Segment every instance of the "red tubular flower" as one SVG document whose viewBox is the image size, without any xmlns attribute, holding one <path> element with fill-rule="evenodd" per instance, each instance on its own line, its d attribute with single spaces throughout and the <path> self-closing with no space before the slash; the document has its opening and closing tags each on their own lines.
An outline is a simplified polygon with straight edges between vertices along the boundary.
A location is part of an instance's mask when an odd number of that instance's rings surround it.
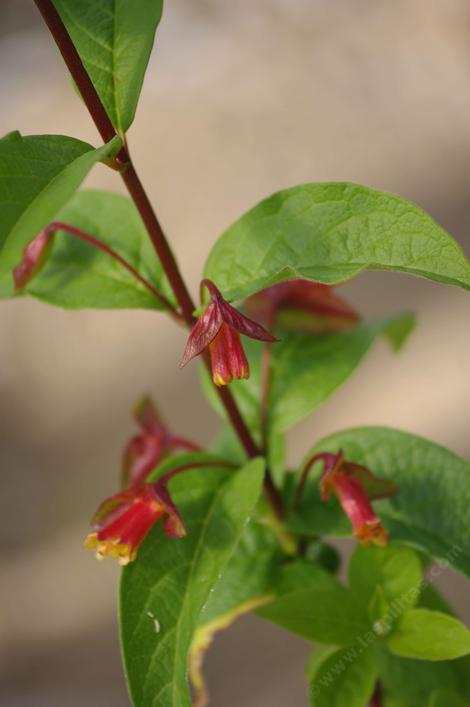
<svg viewBox="0 0 470 707">
<path fill-rule="evenodd" d="M 105 500 L 100 506 L 92 522 L 96 532 L 89 533 L 83 545 L 88 549 L 96 550 L 97 559 L 102 559 L 106 556 L 117 559 L 122 566 L 134 560 L 138 549 L 150 530 L 161 519 L 165 534 L 170 537 L 182 538 L 186 533 L 182 520 L 167 491 L 166 483 L 171 475 L 167 475 L 154 484 L 145 484 L 116 494 Z"/>
<path fill-rule="evenodd" d="M 146 396 L 135 407 L 134 416 L 142 432 L 131 439 L 124 450 L 122 470 L 123 486 L 130 486 L 138 485 L 144 482 L 150 472 L 172 451 L 176 449 L 183 449 L 191 451 L 201 450 L 199 446 L 183 438 L 173 435 L 162 421 L 150 397 Z"/>
<path fill-rule="evenodd" d="M 272 343 L 278 340 L 260 325 L 243 315 L 225 301 L 217 287 L 210 280 L 204 279 L 201 284 L 207 288 L 211 297 L 210 301 L 204 312 L 199 318 L 190 335 L 180 364 L 180 368 L 184 367 L 191 359 L 200 354 L 208 347 L 210 352 L 214 383 L 219 386 L 228 384 L 234 379 L 249 378 L 249 365 L 240 340 L 240 334 L 262 341 Z"/>
<path fill-rule="evenodd" d="M 162 518 L 164 532 L 171 537 L 183 537 L 186 533 L 184 526 L 167 490 L 166 485 L 175 472 L 170 472 L 151 485 L 146 482 L 147 477 L 164 457 L 177 448 L 195 451 L 201 450 L 198 445 L 172 434 L 161 420 L 151 399 L 147 395 L 137 405 L 134 414 L 135 418 L 141 429 L 141 433 L 132 438 L 125 448 L 123 459 L 123 482 L 124 490 L 111 496 L 101 503 L 92 521 L 95 531 L 88 535 L 84 542 L 86 549 L 95 549 L 97 557 L 101 559 L 107 555 L 118 560 L 122 564 L 126 564 L 135 559 L 138 548 L 154 524 Z"/>
<path fill-rule="evenodd" d="M 301 279 L 297 279 L 280 283 L 267 288 L 248 298 L 245 305 L 248 313 L 270 326 L 275 320 L 286 330 L 297 331 L 309 333 L 322 333 L 342 331 L 352 326 L 360 320 L 358 313 L 343 299 L 334 293 L 334 289 L 330 286 L 319 283 Z"/>
<path fill-rule="evenodd" d="M 391 481 L 379 479 L 372 474 L 367 468 L 345 460 L 343 451 L 341 449 L 337 454 L 323 453 L 315 455 L 306 466 L 299 485 L 297 497 L 301 494 L 307 476 L 316 461 L 323 461 L 324 468 L 320 480 L 320 489 L 322 500 L 327 501 L 333 492 L 336 495 L 344 511 L 351 522 L 354 534 L 363 545 L 373 544 L 384 546 L 388 540 L 388 532 L 382 525 L 379 517 L 375 515 L 369 500 L 388 497 L 398 491 L 398 487 Z"/>
</svg>

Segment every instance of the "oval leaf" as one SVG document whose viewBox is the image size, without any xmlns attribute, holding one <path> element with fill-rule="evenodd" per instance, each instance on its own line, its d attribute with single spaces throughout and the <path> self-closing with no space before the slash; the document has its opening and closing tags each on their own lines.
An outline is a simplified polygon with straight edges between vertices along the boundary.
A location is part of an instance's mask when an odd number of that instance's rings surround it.
<svg viewBox="0 0 470 707">
<path fill-rule="evenodd" d="M 455 669 L 456 661 L 426 661 L 399 657 L 390 653 L 384 646 L 382 650 L 377 650 L 380 680 L 383 686 L 385 694 L 398 700 L 403 700 L 405 705 L 413 705 L 413 707 L 428 707 L 429 696 L 432 691 L 438 688 L 459 691 L 459 681 Z"/>
<path fill-rule="evenodd" d="M 109 144 L 97 149 L 88 144 L 70 137 L 54 135 L 23 136 L 16 131 L 0 139 L 0 207 L 2 215 L 0 223 L 0 280 L 0 294 L 10 297 L 13 292 L 13 279 L 10 272 L 21 260 L 24 248 L 56 215 L 59 210 L 68 200 L 96 162 L 115 153 L 121 145 L 119 138 L 113 139 Z"/>
<path fill-rule="evenodd" d="M 432 693 L 431 698 L 429 703 L 429 707 L 468 707 L 468 702 L 461 697 L 457 693 L 447 690 L 443 690 L 439 689 Z"/>
<path fill-rule="evenodd" d="M 139 552 L 138 559 L 123 570 L 121 587 L 120 608 L 122 649 L 131 697 L 138 707 L 159 707 L 166 704 L 175 707 L 189 707 L 191 703 L 187 683 L 187 656 L 200 613 L 224 570 L 242 535 L 247 519 L 254 510 L 260 494 L 264 466 L 262 460 L 254 460 L 238 472 L 209 468 L 188 472 L 174 478 L 170 485 L 172 497 L 185 522 L 187 536 L 180 540 L 169 540 L 158 527 L 149 535 Z"/>
<path fill-rule="evenodd" d="M 54 243 L 45 266 L 31 281 L 25 292 L 39 299 L 66 308 L 136 308 L 163 309 L 162 303 L 118 262 L 92 245 L 64 232 L 54 234 Z M 174 304 L 172 293 L 136 208 L 130 198 L 117 194 L 95 191 L 83 191 L 76 194 L 56 216 L 56 220 L 72 225 L 90 234 L 113 249 L 126 260 L 160 293 Z"/>
<path fill-rule="evenodd" d="M 304 278 L 327 284 L 335 284 L 351 278 L 366 269 L 396 270 L 422 276 L 429 279 L 470 289 L 470 265 L 456 242 L 429 216 L 414 204 L 398 196 L 350 183 L 318 183 L 297 186 L 277 193 L 260 203 L 234 223 L 217 241 L 207 260 L 205 275 L 216 283 L 227 299 L 240 299 L 274 283 L 295 278 Z"/>
<path fill-rule="evenodd" d="M 387 640 L 388 647 L 395 654 L 400 656 L 432 661 L 449 660 L 470 654 L 470 631 L 458 620 L 444 613 L 419 608 L 406 611 L 399 619 Z"/>
<path fill-rule="evenodd" d="M 385 600 L 391 609 L 398 609 L 402 611 L 406 608 L 411 608 L 416 602 L 419 596 L 422 573 L 421 563 L 416 553 L 409 548 L 392 543 L 384 548 L 373 546 L 366 547 L 358 546 L 351 557 L 348 570 L 350 588 L 367 603 L 371 601 L 377 588 L 381 588 Z"/>
<path fill-rule="evenodd" d="M 377 427 L 365 427 L 338 432 L 322 440 L 309 452 L 308 456 L 323 451 L 335 452 L 342 448 L 348 460 L 366 466 L 380 478 L 393 480 L 399 487 L 398 493 L 389 499 L 374 502 L 374 506 L 389 530 L 392 539 L 406 542 L 444 561 L 443 568 L 450 563 L 470 576 L 470 527 L 468 523 L 468 510 L 470 503 L 470 464 L 443 447 L 420 437 L 389 428 Z M 317 479 L 312 474 L 298 510 L 291 516 L 290 523 L 292 528 L 299 532 L 338 535 L 349 534 L 350 530 L 341 509 L 334 499 L 325 504 L 319 499 Z"/>
<path fill-rule="evenodd" d="M 195 704 L 205 704 L 208 696 L 202 669 L 204 654 L 217 632 L 228 627 L 240 616 L 265 603 L 272 595 L 276 581 L 278 569 L 282 556 L 278 540 L 270 529 L 261 523 L 252 520 L 245 529 L 235 552 L 231 557 L 222 577 L 211 594 L 201 613 L 190 651 L 189 670 L 192 686 L 198 698 Z"/>
<path fill-rule="evenodd" d="M 155 33 L 162 14 L 163 0 L 101 0 L 97 2 L 93 0 L 53 0 L 55 5 L 79 53 L 83 63 L 114 126 L 119 132 L 124 133 L 132 123 L 154 40 Z"/>
<path fill-rule="evenodd" d="M 257 615 L 279 625 L 287 630 L 310 640 L 328 644 L 345 645 L 353 643 L 358 637 L 370 632 L 370 624 L 363 606 L 355 596 L 331 578 L 331 587 L 326 588 L 323 575 L 321 588 L 296 591 L 286 594 L 257 610 Z"/>
<path fill-rule="evenodd" d="M 372 649 L 365 649 L 357 645 L 346 648 L 333 649 L 323 654 L 321 659 L 316 665 L 310 683 L 310 704 L 314 707 L 364 707 L 372 695 L 374 690 L 377 673 L 375 654 Z"/>
</svg>

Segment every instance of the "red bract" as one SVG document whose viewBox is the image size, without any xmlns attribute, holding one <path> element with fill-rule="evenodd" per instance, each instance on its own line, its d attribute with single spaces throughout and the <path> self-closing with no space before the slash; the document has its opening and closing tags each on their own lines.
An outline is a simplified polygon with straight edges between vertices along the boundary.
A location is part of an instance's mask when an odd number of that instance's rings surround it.
<svg viewBox="0 0 470 707">
<path fill-rule="evenodd" d="M 208 348 L 210 353 L 214 384 L 219 386 L 228 384 L 231 380 L 249 377 L 249 366 L 240 339 L 240 334 L 262 341 L 272 343 L 278 340 L 262 326 L 240 313 L 225 300 L 215 285 L 209 280 L 203 280 L 201 284 L 207 288 L 211 297 L 209 304 L 198 320 L 190 335 L 180 365 L 182 369 L 190 360 Z"/>
<path fill-rule="evenodd" d="M 141 433 L 133 437 L 126 446 L 123 457 L 123 486 L 130 486 L 137 485 L 144 482 L 150 472 L 172 451 L 176 449 L 185 449 L 191 451 L 201 450 L 199 446 L 183 438 L 173 435 L 162 421 L 151 399 L 146 395 L 137 405 L 134 412 L 134 416 L 141 429 Z"/>
<path fill-rule="evenodd" d="M 358 313 L 343 299 L 336 294 L 331 286 L 302 279 L 297 279 L 276 284 L 257 293 L 248 298 L 245 305 L 249 314 L 264 322 L 267 326 L 272 327 L 276 322 L 287 330 L 315 333 L 322 333 L 346 330 L 360 320 Z"/>
<path fill-rule="evenodd" d="M 95 528 L 95 532 L 89 534 L 85 540 L 85 548 L 96 550 L 97 559 L 102 559 L 106 556 L 117 559 L 121 565 L 125 565 L 134 560 L 139 547 L 152 527 L 161 519 L 163 523 L 163 529 L 167 536 L 179 538 L 183 537 L 186 533 L 182 520 L 167 491 L 164 477 L 154 484 L 146 484 L 116 494 L 105 500 L 100 506 L 92 522 Z"/>
<path fill-rule="evenodd" d="M 341 449 L 337 454 L 321 453 L 314 456 L 305 467 L 299 487 L 297 496 L 300 497 L 307 475 L 317 460 L 323 462 L 324 469 L 320 479 L 320 489 L 322 500 L 327 501 L 333 492 L 336 495 L 344 511 L 351 522 L 354 534 L 363 545 L 374 544 L 382 546 L 388 542 L 388 532 L 382 525 L 379 517 L 375 515 L 369 499 L 385 498 L 397 492 L 398 488 L 393 482 L 377 478 L 367 468 L 345 460 L 343 451 Z"/>
</svg>

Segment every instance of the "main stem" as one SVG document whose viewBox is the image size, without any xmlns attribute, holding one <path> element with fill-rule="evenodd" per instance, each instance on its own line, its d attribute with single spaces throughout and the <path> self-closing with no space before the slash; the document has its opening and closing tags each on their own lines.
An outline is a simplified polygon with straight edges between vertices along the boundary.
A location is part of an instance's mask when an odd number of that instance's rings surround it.
<svg viewBox="0 0 470 707">
<path fill-rule="evenodd" d="M 131 160 L 127 146 L 123 145 L 117 157 L 124 167 L 120 174 L 141 216 L 150 238 L 179 305 L 184 319 L 190 329 L 195 321 L 193 314 L 195 307 L 165 235 Z M 51 0 L 34 0 L 36 5 L 51 33 L 74 80 L 89 112 L 104 142 L 107 143 L 116 135 L 116 131 L 110 120 L 94 86 L 84 66 L 77 50 L 60 16 Z M 241 415 L 233 397 L 228 389 L 222 387 L 217 389 L 228 416 L 248 456 L 253 457 L 259 454 L 259 450 Z M 277 517 L 283 518 L 283 503 L 268 470 L 264 482 L 265 492 Z"/>
</svg>

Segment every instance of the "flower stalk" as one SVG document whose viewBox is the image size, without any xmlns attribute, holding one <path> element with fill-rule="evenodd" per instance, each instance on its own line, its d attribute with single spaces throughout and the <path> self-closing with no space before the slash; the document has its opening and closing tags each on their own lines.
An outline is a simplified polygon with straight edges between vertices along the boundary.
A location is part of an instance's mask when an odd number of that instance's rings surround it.
<svg viewBox="0 0 470 707">
<path fill-rule="evenodd" d="M 48 242 L 54 233 L 62 231 L 92 245 L 109 256 L 116 261 L 150 292 L 160 303 L 166 309 L 177 319 L 181 319 L 181 315 L 167 298 L 156 290 L 150 282 L 145 278 L 126 260 L 113 249 L 95 237 L 72 225 L 63 222 L 55 221 L 48 225 L 26 246 L 22 262 L 15 268 L 14 275 L 15 284 L 17 289 L 22 289 L 37 272 L 36 265 L 41 258 L 42 252 L 48 247 Z"/>
</svg>

